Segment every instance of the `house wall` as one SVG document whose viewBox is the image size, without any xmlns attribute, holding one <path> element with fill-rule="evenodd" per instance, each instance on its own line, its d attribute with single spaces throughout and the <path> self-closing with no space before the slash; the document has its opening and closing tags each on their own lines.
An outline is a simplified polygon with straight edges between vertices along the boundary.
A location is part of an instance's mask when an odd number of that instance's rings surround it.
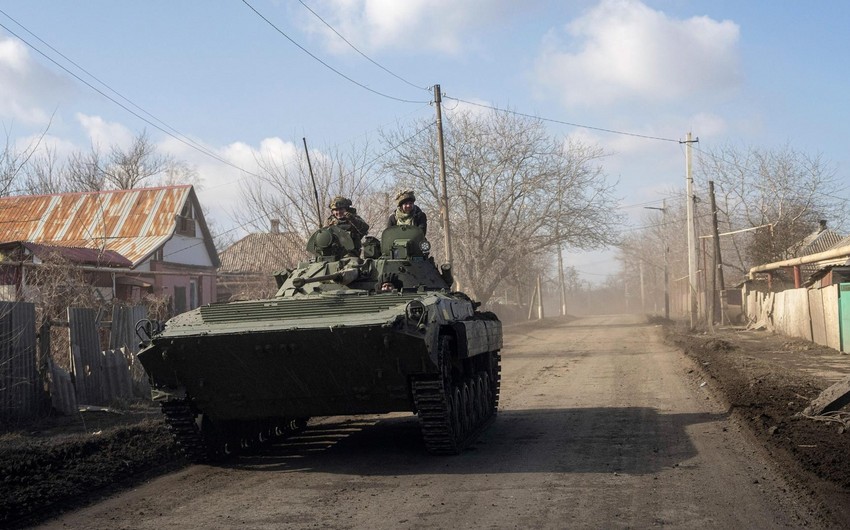
<svg viewBox="0 0 850 530">
<path fill-rule="evenodd" d="M 203 267 L 213 267 L 212 261 L 204 241 L 203 237 L 188 237 L 180 234 L 176 234 L 163 246 L 163 261 Z"/>
<path fill-rule="evenodd" d="M 217 290 L 215 269 L 211 267 L 188 267 L 177 264 L 153 261 L 149 264 L 154 273 L 161 272 L 165 274 L 153 274 L 153 294 L 172 298 L 171 307 L 174 314 L 195 308 L 205 304 L 216 302 Z M 193 298 L 192 292 L 196 293 Z"/>
</svg>

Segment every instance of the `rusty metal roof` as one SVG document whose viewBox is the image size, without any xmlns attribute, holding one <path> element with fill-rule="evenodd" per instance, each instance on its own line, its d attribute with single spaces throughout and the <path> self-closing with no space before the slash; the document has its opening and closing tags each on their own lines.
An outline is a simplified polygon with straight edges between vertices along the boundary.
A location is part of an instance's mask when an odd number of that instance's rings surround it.
<svg viewBox="0 0 850 530">
<path fill-rule="evenodd" d="M 253 273 L 270 274 L 288 268 L 293 268 L 301 261 L 306 260 L 309 256 L 305 249 L 305 243 L 302 238 L 291 232 L 281 233 L 252 233 L 241 239 L 220 253 L 221 266 L 217 269 L 219 273 L 240 274 L 249 274 Z"/>
<path fill-rule="evenodd" d="M 114 251 L 97 249 L 62 246 L 51 246 L 25 242 L 22 245 L 28 249 L 36 256 L 42 259 L 49 258 L 52 254 L 56 254 L 72 262 L 80 264 L 93 265 L 104 267 L 130 267 L 132 264 L 129 260 Z"/>
<path fill-rule="evenodd" d="M 112 251 L 126 258 L 136 266 L 171 238 L 176 228 L 176 218 L 190 196 L 194 196 L 191 185 L 33 196 L 13 196 L 0 198 L 0 243 L 20 241 L 52 246 L 73 247 Z"/>
</svg>

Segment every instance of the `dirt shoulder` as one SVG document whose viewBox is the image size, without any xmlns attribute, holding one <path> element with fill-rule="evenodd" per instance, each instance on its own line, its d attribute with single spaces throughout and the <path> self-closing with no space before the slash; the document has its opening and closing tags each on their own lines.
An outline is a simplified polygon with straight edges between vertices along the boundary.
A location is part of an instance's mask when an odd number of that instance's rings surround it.
<svg viewBox="0 0 850 530">
<path fill-rule="evenodd" d="M 81 411 L 77 416 L 46 418 L 28 426 L 0 435 L 0 527 L 20 527 L 35 523 L 58 513 L 87 504 L 118 490 L 129 487 L 150 476 L 183 465 L 175 445 L 160 416 L 158 407 L 146 403 L 118 409 Z"/>
<path fill-rule="evenodd" d="M 767 451 L 782 467 L 791 481 L 820 499 L 825 510 L 838 520 L 850 522 L 850 459 L 846 458 L 850 443 L 850 423 L 836 420 L 806 418 L 800 414 L 822 391 L 850 374 L 850 356 L 809 342 L 776 335 L 765 331 L 744 330 L 739 328 L 721 328 L 712 333 L 691 334 L 680 328 L 668 326 L 667 339 L 696 361 L 697 369 L 693 375 L 712 387 L 728 405 L 731 413 L 746 425 Z"/>
</svg>

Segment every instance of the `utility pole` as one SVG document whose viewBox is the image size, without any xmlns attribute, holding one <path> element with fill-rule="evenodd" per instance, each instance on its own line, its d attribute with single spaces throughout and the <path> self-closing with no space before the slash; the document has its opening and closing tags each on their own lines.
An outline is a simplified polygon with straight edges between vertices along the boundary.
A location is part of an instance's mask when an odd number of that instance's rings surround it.
<svg viewBox="0 0 850 530">
<path fill-rule="evenodd" d="M 563 261 L 560 234 L 558 225 L 556 223 L 556 239 L 558 240 L 557 247 L 558 269 L 560 300 L 560 316 L 567 316 L 567 307 Z"/>
<path fill-rule="evenodd" d="M 725 298 L 725 285 L 722 266 L 722 258 L 720 246 L 719 231 L 717 213 L 716 200 L 713 181 L 709 181 L 709 191 L 710 205 L 712 213 L 712 225 L 713 251 L 714 257 L 713 262 L 714 272 L 712 286 L 712 293 L 716 287 L 720 292 L 720 314 L 721 324 L 724 324 L 724 317 L 726 309 Z"/>
<path fill-rule="evenodd" d="M 537 301 L 537 309 L 538 319 L 541 320 L 544 318 L 544 311 L 542 295 L 542 289 L 541 276 L 538 274 L 536 282 L 536 290 L 538 294 Z"/>
<path fill-rule="evenodd" d="M 666 238 L 662 237 L 662 242 L 664 249 L 664 264 L 663 277 L 664 287 L 664 318 L 669 320 L 670 316 L 669 285 L 669 245 Z M 667 216 L 666 199 L 662 199 L 662 208 L 654 207 L 643 207 L 647 209 L 661 210 L 662 214 L 662 223 L 666 228 Z"/>
<path fill-rule="evenodd" d="M 686 147 L 686 200 L 687 222 L 688 264 L 689 294 L 689 303 L 690 325 L 691 329 L 695 328 L 698 318 L 697 293 L 697 276 L 696 249 L 695 244 L 696 240 L 694 218 L 694 209 L 695 197 L 693 191 L 693 180 L 691 170 L 691 144 L 699 141 L 692 139 L 692 133 L 688 132 L 684 142 Z"/>
<path fill-rule="evenodd" d="M 444 231 L 445 261 L 451 266 L 453 259 L 451 240 L 451 234 L 449 218 L 449 205 L 447 189 L 444 146 L 443 131 L 441 113 L 441 93 L 439 84 L 434 84 L 434 99 L 436 111 L 436 120 L 440 174 L 441 196 L 441 214 Z"/>
<path fill-rule="evenodd" d="M 641 305 L 641 311 L 644 315 L 646 312 L 645 294 L 644 273 L 644 260 L 641 258 L 639 258 L 640 287 Z"/>
</svg>

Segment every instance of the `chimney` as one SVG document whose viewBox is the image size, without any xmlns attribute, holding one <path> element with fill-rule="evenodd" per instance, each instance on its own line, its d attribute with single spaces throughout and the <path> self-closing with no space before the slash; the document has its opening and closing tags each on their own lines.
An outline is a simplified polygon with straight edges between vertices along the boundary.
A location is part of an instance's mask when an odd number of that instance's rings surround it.
<svg viewBox="0 0 850 530">
<path fill-rule="evenodd" d="M 272 219 L 271 222 L 271 228 L 270 233 L 277 234 L 281 233 L 280 232 L 280 220 L 278 219 Z"/>
<path fill-rule="evenodd" d="M 827 220 L 819 220 L 819 228 L 818 233 L 825 231 L 827 228 Z"/>
</svg>

